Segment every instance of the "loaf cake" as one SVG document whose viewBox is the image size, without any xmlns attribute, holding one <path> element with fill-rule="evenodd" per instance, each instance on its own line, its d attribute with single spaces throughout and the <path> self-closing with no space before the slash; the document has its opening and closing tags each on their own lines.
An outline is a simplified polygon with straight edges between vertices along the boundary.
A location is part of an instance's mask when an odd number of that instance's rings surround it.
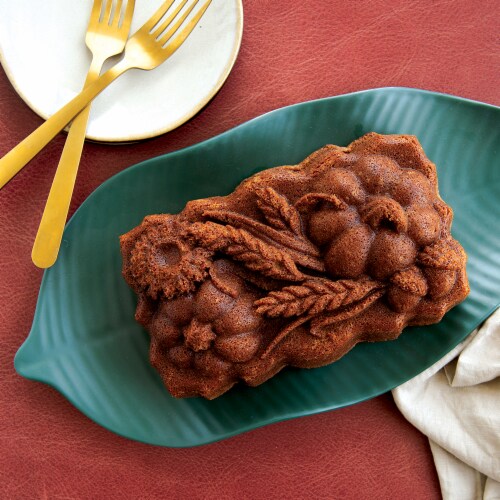
<svg viewBox="0 0 500 500">
<path fill-rule="evenodd" d="M 467 297 L 466 254 L 458 242 L 451 237 L 452 209 L 439 197 L 436 169 L 414 136 L 367 134 L 346 147 L 327 145 L 309 156 L 298 165 L 269 168 L 245 180 L 230 195 L 190 201 L 179 214 L 148 215 L 141 224 L 120 238 L 124 278 L 138 296 L 135 318 L 150 334 L 150 361 L 173 396 L 216 398 L 241 381 L 253 387 L 263 383 L 285 367 L 314 368 L 336 361 L 359 342 L 387 341 L 398 337 L 407 325 L 427 325 L 439 322 L 446 312 Z"/>
</svg>

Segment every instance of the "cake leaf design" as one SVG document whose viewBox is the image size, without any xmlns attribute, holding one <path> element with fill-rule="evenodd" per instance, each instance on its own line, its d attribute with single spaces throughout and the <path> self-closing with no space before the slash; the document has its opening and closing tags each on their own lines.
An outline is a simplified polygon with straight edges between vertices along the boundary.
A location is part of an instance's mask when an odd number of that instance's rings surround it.
<svg viewBox="0 0 500 500">
<path fill-rule="evenodd" d="M 424 248 L 424 249 L 417 257 L 417 261 L 424 266 L 433 268 L 453 270 L 454 269 L 460 269 L 464 264 L 466 259 L 464 251 L 459 247 L 457 243 L 451 240 L 444 239 L 438 241 L 435 243 Z"/>
<path fill-rule="evenodd" d="M 327 202 L 331 204 L 335 208 L 338 210 L 346 210 L 348 207 L 347 203 L 338 196 L 334 194 L 318 193 L 308 193 L 300 198 L 296 203 L 295 206 L 299 211 L 304 211 L 308 210 L 313 207 L 320 202 Z"/>
<path fill-rule="evenodd" d="M 277 291 L 272 291 L 265 297 L 255 302 L 258 313 L 270 317 L 289 317 L 307 314 L 315 316 L 322 313 L 334 311 L 341 307 L 349 305 L 361 299 L 371 292 L 382 287 L 379 282 L 371 280 L 358 281 L 348 280 L 329 281 L 320 279 L 311 279 L 304 282 L 300 285 L 287 286 Z"/>
<path fill-rule="evenodd" d="M 293 259 L 287 252 L 269 244 L 254 236 L 244 229 L 239 229 L 229 225 L 223 225 L 211 222 L 193 224 L 189 230 L 189 234 L 203 247 L 213 251 L 219 251 L 242 263 L 249 269 L 260 273 L 268 277 L 289 281 L 299 281 L 304 279 L 304 275 L 298 270 Z"/>
<path fill-rule="evenodd" d="M 378 229 L 384 223 L 392 228 L 398 233 L 405 232 L 408 227 L 408 222 L 406 214 L 402 206 L 396 201 L 390 198 L 384 197 L 376 197 L 369 201 L 361 210 L 361 220 L 369 225 L 374 229 Z"/>
<path fill-rule="evenodd" d="M 257 238 L 262 240 L 273 246 L 280 248 L 292 257 L 296 263 L 310 269 L 321 272 L 325 272 L 324 262 L 320 257 L 320 253 L 316 246 L 303 236 L 295 234 L 290 231 L 281 231 L 238 213 L 225 210 L 208 210 L 203 212 L 204 217 L 228 224 L 234 227 L 246 230 Z"/>
<path fill-rule="evenodd" d="M 304 237 L 297 237 L 297 235 L 288 231 L 279 231 L 273 228 L 248 217 L 235 212 L 219 210 L 213 210 L 202 213 L 206 218 L 213 219 L 230 224 L 236 227 L 243 227 L 253 233 L 262 237 L 270 239 L 277 243 L 308 255 L 316 257 L 320 255 L 319 250 L 308 240 Z"/>
<path fill-rule="evenodd" d="M 421 297 L 425 296 L 428 288 L 426 280 L 419 268 L 415 266 L 411 266 L 409 269 L 397 272 L 391 277 L 390 281 L 399 288 L 407 292 L 415 294 Z"/>
<path fill-rule="evenodd" d="M 280 290 L 271 292 L 265 297 L 258 300 L 254 303 L 259 314 L 274 318 L 287 318 L 295 316 L 300 316 L 297 320 L 287 325 L 272 341 L 267 347 L 262 357 L 268 356 L 277 345 L 290 333 L 303 323 L 313 319 L 315 326 L 311 328 L 312 335 L 318 335 L 321 328 L 335 322 L 344 320 L 360 313 L 385 293 L 384 285 L 377 281 L 367 279 L 363 280 L 339 280 L 334 282 L 321 279 L 312 279 L 304 281 L 300 286 L 293 285 L 284 287 Z M 329 315 L 325 317 L 325 313 L 334 313 Z"/>
<path fill-rule="evenodd" d="M 256 190 L 257 200 L 257 204 L 269 224 L 276 229 L 281 230 L 289 231 L 298 236 L 303 236 L 301 221 L 299 214 L 296 208 L 288 202 L 287 198 L 270 187 Z"/>
<path fill-rule="evenodd" d="M 446 238 L 447 230 L 448 232 L 450 227 L 453 219 L 453 212 L 450 206 L 446 205 L 443 201 L 437 200 L 433 205 L 434 209 L 436 210 L 440 217 L 442 221 L 441 230 L 441 236 Z"/>
<path fill-rule="evenodd" d="M 234 283 L 229 282 L 219 275 L 215 266 L 212 266 L 209 271 L 209 275 L 211 280 L 213 284 L 218 290 L 236 300 L 238 296 L 238 288 L 234 287 Z"/>
<path fill-rule="evenodd" d="M 328 334 L 328 327 L 337 323 L 351 318 L 358 315 L 365 310 L 385 294 L 385 289 L 380 289 L 372 292 L 358 302 L 354 302 L 348 307 L 328 315 L 315 318 L 311 321 L 310 333 L 315 336 L 321 337 Z"/>
</svg>

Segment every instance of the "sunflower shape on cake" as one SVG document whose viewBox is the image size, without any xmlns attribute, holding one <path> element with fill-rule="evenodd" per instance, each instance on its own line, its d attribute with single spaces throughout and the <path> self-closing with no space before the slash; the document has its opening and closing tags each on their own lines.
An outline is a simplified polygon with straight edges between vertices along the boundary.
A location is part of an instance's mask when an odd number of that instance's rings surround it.
<svg viewBox="0 0 500 500">
<path fill-rule="evenodd" d="M 242 182 L 229 196 L 190 201 L 180 214 L 147 216 L 141 225 L 121 237 L 124 277 L 139 297 L 135 318 L 148 330 L 151 338 L 150 361 L 160 374 L 168 390 L 176 397 L 199 396 L 214 399 L 240 381 L 257 386 L 287 366 L 310 368 L 324 365 L 339 359 L 358 342 L 389 340 L 398 337 L 405 326 L 437 323 L 447 311 L 465 298 L 469 290 L 465 267 L 466 257 L 461 245 L 449 235 L 453 213 L 439 196 L 435 166 L 425 155 L 415 136 L 367 134 L 347 147 L 327 145 L 296 165 L 267 169 Z"/>
</svg>

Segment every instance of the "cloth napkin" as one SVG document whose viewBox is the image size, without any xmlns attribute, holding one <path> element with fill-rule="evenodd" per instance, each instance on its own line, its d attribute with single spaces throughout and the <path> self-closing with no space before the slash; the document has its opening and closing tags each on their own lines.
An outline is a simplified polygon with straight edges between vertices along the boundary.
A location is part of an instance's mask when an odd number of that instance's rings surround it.
<svg viewBox="0 0 500 500">
<path fill-rule="evenodd" d="M 500 500 L 500 309 L 498 309 L 483 325 L 443 358 L 425 371 L 392 391 L 396 404 L 407 420 L 428 436 L 439 479 L 444 500 Z"/>
</svg>

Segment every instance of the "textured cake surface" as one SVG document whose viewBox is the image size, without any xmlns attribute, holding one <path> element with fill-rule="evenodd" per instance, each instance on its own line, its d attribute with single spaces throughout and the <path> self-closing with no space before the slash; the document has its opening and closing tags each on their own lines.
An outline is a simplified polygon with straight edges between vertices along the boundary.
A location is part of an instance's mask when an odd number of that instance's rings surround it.
<svg viewBox="0 0 500 500">
<path fill-rule="evenodd" d="M 228 196 L 190 201 L 179 215 L 150 215 L 138 226 L 121 237 L 124 277 L 138 296 L 136 319 L 150 332 L 150 360 L 172 395 L 178 397 L 201 396 L 212 400 L 240 381 L 256 387 L 287 366 L 313 368 L 338 360 L 358 342 L 396 339 L 407 325 L 424 325 L 439 322 L 445 313 L 467 296 L 466 256 L 460 244 L 449 235 L 453 213 L 439 196 L 435 166 L 425 155 L 415 136 L 368 134 L 344 147 L 327 145 L 296 165 L 267 169 L 245 180 Z"/>
</svg>

